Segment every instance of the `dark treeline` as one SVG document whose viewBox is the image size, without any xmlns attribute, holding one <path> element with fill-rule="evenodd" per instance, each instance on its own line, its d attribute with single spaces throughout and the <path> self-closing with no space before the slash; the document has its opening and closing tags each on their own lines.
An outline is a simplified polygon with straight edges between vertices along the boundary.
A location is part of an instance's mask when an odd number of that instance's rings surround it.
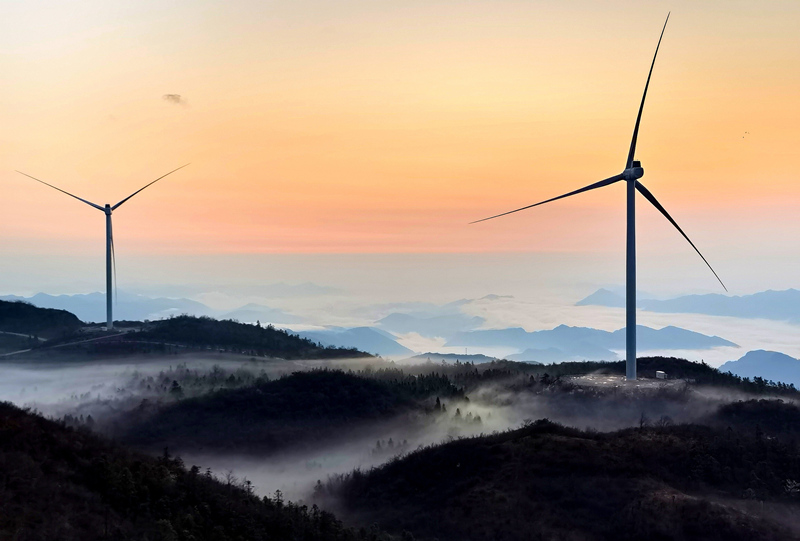
<svg viewBox="0 0 800 541">
<path fill-rule="evenodd" d="M 693 425 L 660 425 L 603 433 L 567 428 L 543 420 L 500 434 L 464 439 L 415 451 L 369 471 L 356 471 L 317 485 L 316 500 L 336 507 L 338 513 L 364 523 L 376 522 L 390 531 L 412 531 L 418 539 L 526 540 L 537 539 L 645 539 L 772 540 L 797 538 L 783 526 L 740 509 L 764 509 L 757 501 L 795 506 L 800 487 L 800 456 L 796 445 L 740 432 Z M 727 505 L 712 502 L 724 499 Z"/>
<path fill-rule="evenodd" d="M 570 426 L 593 427 L 602 430 L 674 422 L 725 422 L 713 416 L 720 404 L 732 401 L 707 397 L 697 390 L 698 383 L 674 381 L 653 387 L 630 387 L 582 385 L 569 377 L 549 374 L 561 365 L 541 366 L 502 362 L 473 365 L 468 363 L 434 364 L 402 368 L 376 360 L 375 366 L 356 371 L 320 369 L 270 379 L 257 362 L 231 371 L 216 366 L 208 370 L 189 369 L 185 363 L 152 376 L 133 374 L 127 384 L 117 388 L 119 399 L 110 404 L 106 399 L 91 403 L 91 396 L 66 422 L 78 425 L 88 422 L 88 414 L 93 414 L 93 425 L 100 431 L 149 450 L 167 447 L 184 450 L 234 450 L 263 455 L 295 447 L 345 439 L 370 426 L 395 420 L 416 431 L 432 420 L 429 414 L 444 414 L 466 423 L 487 421 L 469 410 L 470 394 L 478 407 L 500 407 L 527 414 L 516 419 L 549 417 Z M 713 385 L 740 389 L 741 380 L 723 373 Z M 766 385 L 756 388 L 763 393 L 781 388 Z M 755 416 L 767 417 L 764 409 Z M 699 364 L 700 370 L 715 370 Z M 770 434 L 770 423 L 762 428 Z"/>
<path fill-rule="evenodd" d="M 737 401 L 722 405 L 711 415 L 704 422 L 713 426 L 724 427 L 732 427 L 760 437 L 779 438 L 792 444 L 796 441 L 800 441 L 800 408 L 794 403 L 781 400 L 750 399 Z"/>
<path fill-rule="evenodd" d="M 440 363 L 427 363 L 403 368 L 408 374 L 416 374 L 434 371 L 449 377 L 454 384 L 464 387 L 467 391 L 488 382 L 501 381 L 532 376 L 538 380 L 544 377 L 553 381 L 560 378 L 587 375 L 625 375 L 625 362 L 580 361 L 549 364 L 533 364 L 503 360 L 497 360 L 488 363 L 476 364 L 470 362 Z M 754 394 L 768 394 L 800 397 L 800 393 L 795 389 L 794 385 L 771 381 L 757 377 L 753 379 L 745 378 L 726 372 L 722 372 L 702 362 L 698 363 L 672 357 L 642 357 L 637 359 L 638 373 L 640 377 L 654 379 L 656 371 L 665 371 L 670 379 L 681 379 L 697 385 L 707 385 Z"/>
<path fill-rule="evenodd" d="M 89 541 L 109 539 L 139 541 L 232 541 L 247 540 L 328 541 L 387 540 L 392 539 L 373 528 L 354 530 L 346 527 L 330 513 L 283 501 L 279 492 L 272 498 L 255 496 L 248 481 L 228 478 L 222 483 L 197 467 L 185 468 L 181 460 L 165 454 L 160 458 L 153 458 L 133 452 L 84 431 L 72 429 L 22 410 L 6 403 L 0 403 L 0 538 L 21 541 Z"/>
<path fill-rule="evenodd" d="M 116 422 L 124 431 L 121 438 L 130 444 L 155 449 L 166 446 L 177 449 L 209 449 L 268 454 L 296 446 L 345 438 L 366 423 L 392 420 L 402 415 L 406 424 L 414 421 L 407 415 L 435 414 L 434 400 L 439 397 L 463 398 L 463 392 L 451 384 L 448 379 L 436 376 L 408 377 L 397 371 L 368 370 L 362 373 L 346 372 L 339 370 L 319 369 L 270 380 L 262 376 L 245 386 L 231 389 L 222 389 L 200 396 L 160 405 L 144 403 Z"/>
<path fill-rule="evenodd" d="M 271 326 L 250 325 L 231 320 L 217 320 L 207 317 L 197 317 L 184 315 L 155 322 L 129 337 L 133 340 L 167 342 L 197 346 L 206 346 L 258 356 L 274 356 L 288 359 L 307 358 L 317 358 L 322 359 L 352 357 L 369 357 L 369 355 L 354 349 L 324 347 L 315 343 Z"/>
<path fill-rule="evenodd" d="M 183 315 L 153 322 L 124 322 L 120 327 L 124 333 L 102 335 L 97 324 L 64 333 L 42 344 L 27 356 L 31 358 L 53 359 L 58 358 L 81 360 L 86 358 L 111 357 L 130 355 L 159 355 L 183 352 L 190 350 L 206 350 L 233 353 L 259 357 L 271 357 L 285 359 L 326 359 L 369 358 L 373 356 L 353 348 L 326 347 L 269 325 L 265 327 L 243 323 L 233 320 L 217 320 L 212 318 Z"/>
</svg>

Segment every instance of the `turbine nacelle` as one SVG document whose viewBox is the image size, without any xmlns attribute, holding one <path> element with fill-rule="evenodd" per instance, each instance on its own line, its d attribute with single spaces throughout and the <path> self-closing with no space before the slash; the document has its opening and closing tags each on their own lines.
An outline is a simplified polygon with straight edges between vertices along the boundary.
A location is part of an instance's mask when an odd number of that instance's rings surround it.
<svg viewBox="0 0 800 541">
<path fill-rule="evenodd" d="M 53 185 L 19 171 L 19 173 L 76 199 L 90 206 L 103 212 L 106 216 L 106 274 L 107 330 L 113 330 L 112 284 L 116 284 L 116 272 L 115 255 L 112 224 L 112 215 L 113 211 L 134 196 L 161 179 L 187 166 L 186 164 L 158 178 L 144 186 L 124 199 L 113 205 L 107 203 L 103 206 L 92 202 L 65 191 Z"/>
<path fill-rule="evenodd" d="M 641 118 L 646 96 L 658 51 L 670 15 L 668 15 L 663 27 L 650 68 L 639 108 L 626 162 L 626 166 L 622 173 L 559 196 L 471 223 L 475 223 L 500 217 L 592 190 L 607 186 L 623 180 L 627 182 L 627 203 L 626 304 L 626 377 L 630 380 L 636 380 L 636 267 L 635 222 L 635 199 L 636 191 L 640 192 L 678 231 L 689 243 L 703 260 L 726 291 L 724 284 L 705 258 L 676 222 L 643 184 L 638 180 L 645 174 L 640 161 L 634 160 Z"/>
<path fill-rule="evenodd" d="M 644 176 L 644 170 L 641 166 L 641 161 L 633 161 L 632 166 L 623 171 L 622 176 L 624 180 L 629 181 L 634 181 Z"/>
</svg>

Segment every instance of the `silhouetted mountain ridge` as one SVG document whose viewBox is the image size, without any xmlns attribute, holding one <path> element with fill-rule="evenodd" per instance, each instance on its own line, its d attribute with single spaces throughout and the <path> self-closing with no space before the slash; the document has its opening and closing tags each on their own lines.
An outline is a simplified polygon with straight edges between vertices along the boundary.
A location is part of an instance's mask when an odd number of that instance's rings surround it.
<svg viewBox="0 0 800 541">
<path fill-rule="evenodd" d="M 382 330 L 369 327 L 358 327 L 354 328 L 331 329 L 316 331 L 302 331 L 295 334 L 305 339 L 320 343 L 326 346 L 354 348 L 374 354 L 384 356 L 395 356 L 410 355 L 414 352 L 398 343 L 392 335 Z"/>
<path fill-rule="evenodd" d="M 739 359 L 727 362 L 720 366 L 719 371 L 728 371 L 742 377 L 754 378 L 758 377 L 768 380 L 790 384 L 800 387 L 800 360 L 779 352 L 760 350 L 755 350 L 749 352 Z"/>
<path fill-rule="evenodd" d="M 512 328 L 492 330 L 481 330 L 455 334 L 445 346 L 495 347 L 512 347 L 524 352 L 528 350 L 529 359 L 524 358 L 524 354 L 514 356 L 521 360 L 538 360 L 535 355 L 541 355 L 541 360 L 559 361 L 579 359 L 594 360 L 613 360 L 618 357 L 612 350 L 624 350 L 626 332 L 625 328 L 612 332 L 583 327 L 573 327 L 565 325 L 560 325 L 551 330 L 528 332 L 521 328 Z M 709 336 L 672 326 L 656 329 L 637 325 L 637 342 L 639 350 L 706 349 L 725 346 L 730 347 L 739 347 L 735 344 L 717 336 Z"/>
</svg>

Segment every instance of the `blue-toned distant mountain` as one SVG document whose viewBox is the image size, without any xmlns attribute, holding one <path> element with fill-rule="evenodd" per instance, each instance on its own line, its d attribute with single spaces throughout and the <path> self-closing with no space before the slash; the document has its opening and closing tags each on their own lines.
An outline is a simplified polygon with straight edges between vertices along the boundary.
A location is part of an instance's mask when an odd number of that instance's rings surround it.
<svg viewBox="0 0 800 541">
<path fill-rule="evenodd" d="M 625 307 L 626 300 L 624 295 L 620 295 L 609 290 L 601 288 L 585 298 L 577 302 L 575 306 L 584 306 L 589 305 L 611 307 Z"/>
<path fill-rule="evenodd" d="M 414 352 L 398 343 L 392 335 L 382 330 L 369 327 L 359 327 L 355 328 L 338 328 L 315 331 L 306 331 L 294 333 L 299 336 L 319 343 L 326 346 L 356 348 L 362 351 L 386 357 L 406 356 L 415 354 Z"/>
<path fill-rule="evenodd" d="M 130 320 L 134 321 L 157 320 L 180 315 L 207 316 L 223 319 L 233 319 L 248 323 L 259 321 L 263 324 L 290 324 L 304 322 L 303 318 L 271 307 L 255 304 L 249 304 L 229 312 L 217 311 L 199 302 L 184 298 L 151 297 L 119 291 L 118 296 L 114 304 L 114 320 Z M 104 322 L 106 315 L 106 298 L 104 293 L 95 292 L 88 294 L 66 295 L 52 295 L 40 293 L 28 298 L 11 295 L 0 297 L 0 300 L 15 301 L 24 301 L 41 308 L 49 308 L 69 311 L 85 322 Z"/>
<path fill-rule="evenodd" d="M 251 303 L 235 310 L 224 314 L 219 317 L 222 319 L 232 319 L 246 323 L 251 323 L 260 322 L 263 324 L 287 324 L 302 323 L 304 318 L 283 311 L 279 309 L 253 303 Z"/>
<path fill-rule="evenodd" d="M 643 310 L 666 313 L 692 313 L 743 318 L 760 318 L 800 323 L 800 290 L 790 289 L 779 291 L 770 290 L 749 295 L 737 296 L 730 296 L 719 294 L 691 295 L 664 300 L 652 299 L 637 299 L 637 306 Z M 608 290 L 601 289 L 575 304 L 580 305 L 593 305 L 613 307 L 623 307 L 625 302 L 624 297 Z"/>
<path fill-rule="evenodd" d="M 730 372 L 739 376 L 751 378 L 760 377 L 765 379 L 794 385 L 800 388 L 800 360 L 779 352 L 760 350 L 755 350 L 749 352 L 736 361 L 729 361 L 720 366 L 719 370 L 723 372 Z"/>
<path fill-rule="evenodd" d="M 611 350 L 624 350 L 626 331 L 622 329 L 612 332 L 589 328 L 561 325 L 551 330 L 528 332 L 521 328 L 474 331 L 456 334 L 447 342 L 446 346 L 491 347 L 511 347 L 521 350 L 521 354 L 509 358 L 516 360 L 551 362 L 577 359 L 596 360 L 616 360 L 616 355 Z M 716 336 L 711 336 L 671 326 L 660 329 L 654 329 L 643 326 L 637 326 L 637 342 L 640 350 L 687 350 L 708 349 L 716 347 L 739 347 L 734 343 Z"/>
<path fill-rule="evenodd" d="M 153 320 L 176 315 L 184 314 L 200 316 L 211 316 L 215 315 L 213 310 L 199 302 L 183 298 L 152 298 L 140 295 L 134 295 L 119 290 L 117 301 L 114 306 L 114 319 L 119 320 Z M 88 294 L 66 295 L 52 295 L 40 293 L 28 298 L 13 296 L 0 297 L 3 300 L 22 300 L 39 307 L 66 310 L 74 314 L 80 319 L 87 322 L 101 322 L 106 320 L 106 298 L 104 293 L 95 292 Z"/>
<path fill-rule="evenodd" d="M 427 337 L 441 337 L 448 338 L 457 333 L 473 330 L 479 327 L 485 322 L 484 318 L 458 313 L 431 317 L 421 317 L 409 314 L 397 313 L 392 313 L 377 322 L 380 327 L 396 334 L 404 334 L 414 332 Z"/>
<path fill-rule="evenodd" d="M 442 304 L 438 304 L 427 302 L 404 302 L 376 304 L 360 307 L 352 311 L 352 315 L 364 318 L 373 318 L 377 320 L 397 313 L 411 316 L 422 319 L 429 319 L 442 316 L 464 316 L 463 308 L 471 304 L 485 301 L 489 302 L 512 298 L 514 297 L 493 294 L 489 294 L 478 299 L 461 299 Z"/>
</svg>

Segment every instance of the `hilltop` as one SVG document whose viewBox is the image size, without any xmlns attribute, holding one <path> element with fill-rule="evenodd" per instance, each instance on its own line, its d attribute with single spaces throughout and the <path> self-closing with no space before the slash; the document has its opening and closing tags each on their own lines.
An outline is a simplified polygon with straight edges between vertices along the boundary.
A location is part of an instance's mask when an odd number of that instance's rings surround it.
<svg viewBox="0 0 800 541">
<path fill-rule="evenodd" d="M 369 357 L 370 355 L 351 348 L 322 347 L 310 340 L 301 338 L 269 325 L 265 327 L 242 323 L 232 320 L 216 320 L 208 317 L 179 316 L 152 323 L 130 337 L 132 340 L 145 342 L 150 341 L 169 342 L 192 346 L 202 346 L 218 348 L 262 356 L 268 355 L 284 358 L 318 358 Z"/>
<path fill-rule="evenodd" d="M 79 329 L 84 324 L 75 315 L 65 310 L 40 308 L 23 301 L 8 301 L 0 300 L 0 331 L 8 333 L 15 333 L 43 338 L 51 338 L 61 336 Z"/>
<path fill-rule="evenodd" d="M 269 357 L 285 359 L 333 359 L 371 357 L 371 355 L 352 348 L 326 347 L 269 325 L 265 326 L 241 323 L 233 320 L 218 320 L 204 316 L 199 317 L 183 315 L 153 322 L 124 321 L 116 323 L 114 331 L 106 331 L 99 325 L 86 326 L 52 340 L 44 342 L 25 355 L 30 358 L 47 359 L 70 357 L 80 359 L 147 354 L 160 354 L 194 350 L 217 351 L 260 357 Z"/>
</svg>

